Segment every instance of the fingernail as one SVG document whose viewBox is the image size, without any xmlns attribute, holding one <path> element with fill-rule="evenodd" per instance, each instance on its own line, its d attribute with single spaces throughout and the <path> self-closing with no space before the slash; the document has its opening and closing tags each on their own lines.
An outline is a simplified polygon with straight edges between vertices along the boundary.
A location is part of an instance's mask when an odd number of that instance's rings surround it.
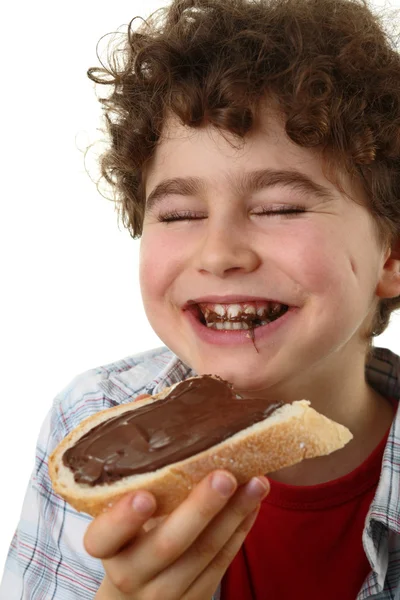
<svg viewBox="0 0 400 600">
<path fill-rule="evenodd" d="M 254 477 L 249 482 L 246 487 L 246 494 L 253 498 L 262 498 L 266 496 L 269 490 L 268 480 L 263 477 L 257 478 L 259 477 Z"/>
<path fill-rule="evenodd" d="M 212 476 L 211 485 L 212 488 L 220 493 L 221 495 L 226 497 L 231 495 L 234 490 L 236 486 L 234 478 L 226 474 L 221 473 L 217 473 Z"/>
<path fill-rule="evenodd" d="M 153 509 L 154 505 L 153 499 L 146 495 L 142 494 L 138 494 L 134 496 L 132 502 L 132 506 L 135 511 L 142 514 L 149 513 Z"/>
</svg>

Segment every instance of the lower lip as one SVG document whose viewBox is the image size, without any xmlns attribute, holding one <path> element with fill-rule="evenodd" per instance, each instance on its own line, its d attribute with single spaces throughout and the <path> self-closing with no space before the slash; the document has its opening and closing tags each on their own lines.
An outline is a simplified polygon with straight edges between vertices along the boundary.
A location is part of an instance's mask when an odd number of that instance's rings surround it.
<svg viewBox="0 0 400 600">
<path fill-rule="evenodd" d="M 198 336 L 205 342 L 216 345 L 224 345 L 253 344 L 249 330 L 219 330 L 205 326 L 200 321 L 191 310 L 186 310 L 184 313 Z M 298 307 L 292 307 L 283 316 L 265 325 L 257 327 L 253 330 L 255 343 L 259 342 L 270 337 L 276 333 L 289 322 L 298 311 Z"/>
</svg>

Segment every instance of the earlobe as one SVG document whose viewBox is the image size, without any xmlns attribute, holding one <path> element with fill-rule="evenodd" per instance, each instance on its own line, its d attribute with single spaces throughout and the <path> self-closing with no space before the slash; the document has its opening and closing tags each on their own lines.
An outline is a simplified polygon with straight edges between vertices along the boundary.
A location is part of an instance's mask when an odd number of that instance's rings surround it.
<svg viewBox="0 0 400 600">
<path fill-rule="evenodd" d="M 382 271 L 381 276 L 376 289 L 376 295 L 381 298 L 392 298 L 400 296 L 400 237 L 388 253 Z"/>
</svg>

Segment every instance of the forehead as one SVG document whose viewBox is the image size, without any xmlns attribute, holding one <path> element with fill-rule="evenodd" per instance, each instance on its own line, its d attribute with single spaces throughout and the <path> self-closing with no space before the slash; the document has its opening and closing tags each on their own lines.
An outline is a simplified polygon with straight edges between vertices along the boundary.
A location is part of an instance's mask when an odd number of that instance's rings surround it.
<svg viewBox="0 0 400 600">
<path fill-rule="evenodd" d="M 175 116 L 169 115 L 165 121 L 162 133 L 153 156 L 147 165 L 144 177 L 144 188 L 147 199 L 155 188 L 167 180 L 177 178 L 192 178 L 201 180 L 203 189 L 241 189 L 239 183 L 246 173 L 268 169 L 272 171 L 293 171 L 306 176 L 318 186 L 328 189 L 333 193 L 342 195 L 339 185 L 344 192 L 363 204 L 366 200 L 364 189 L 360 181 L 350 179 L 348 174 L 337 169 L 327 175 L 321 149 L 301 147 L 293 142 L 286 134 L 283 119 L 277 111 L 270 108 L 265 108 L 259 111 L 252 130 L 242 139 L 230 133 L 206 124 L 196 128 L 185 126 Z"/>
</svg>

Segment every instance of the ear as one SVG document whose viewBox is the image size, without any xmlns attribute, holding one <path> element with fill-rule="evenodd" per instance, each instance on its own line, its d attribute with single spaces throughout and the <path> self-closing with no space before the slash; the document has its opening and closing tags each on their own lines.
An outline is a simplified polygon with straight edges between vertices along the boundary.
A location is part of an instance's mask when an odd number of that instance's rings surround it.
<svg viewBox="0 0 400 600">
<path fill-rule="evenodd" d="M 385 262 L 383 266 L 381 276 L 377 286 L 376 293 L 379 298 L 393 298 L 400 295 L 400 237 L 391 249 L 388 250 L 385 256 Z"/>
</svg>

